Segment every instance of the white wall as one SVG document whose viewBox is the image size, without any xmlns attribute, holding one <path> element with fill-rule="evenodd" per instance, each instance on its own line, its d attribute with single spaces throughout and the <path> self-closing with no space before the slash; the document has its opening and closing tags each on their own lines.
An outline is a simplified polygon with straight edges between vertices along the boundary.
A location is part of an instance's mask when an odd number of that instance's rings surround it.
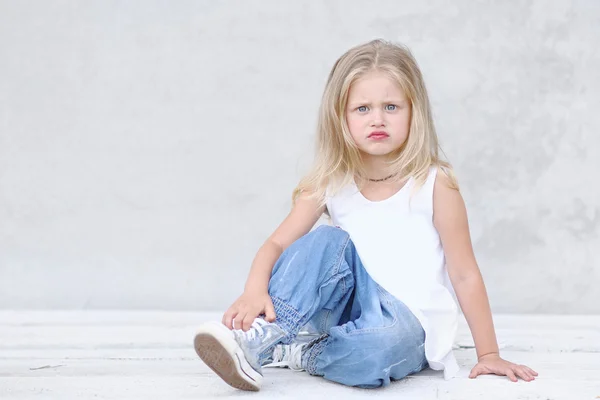
<svg viewBox="0 0 600 400">
<path fill-rule="evenodd" d="M 488 287 L 493 309 L 501 312 L 600 313 L 600 262 L 596 251 L 600 241 L 600 112 L 600 51 L 600 1 L 513 1 L 509 2 L 381 1 L 226 1 L 0 1 L 0 308 L 112 308 L 223 309 L 239 294 L 255 251 L 288 211 L 292 189 L 311 161 L 316 112 L 327 73 L 335 59 L 350 47 L 380 36 L 410 45 L 426 77 L 441 141 L 457 172 L 469 210 L 474 247 Z"/>
</svg>

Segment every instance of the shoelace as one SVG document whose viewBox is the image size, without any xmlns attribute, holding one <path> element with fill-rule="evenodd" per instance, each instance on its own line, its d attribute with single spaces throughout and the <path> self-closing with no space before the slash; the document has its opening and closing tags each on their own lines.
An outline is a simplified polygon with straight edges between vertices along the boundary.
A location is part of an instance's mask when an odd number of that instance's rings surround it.
<svg viewBox="0 0 600 400">
<path fill-rule="evenodd" d="M 247 340 L 252 340 L 256 338 L 256 336 L 262 337 L 264 335 L 264 331 L 262 327 L 268 324 L 268 322 L 261 318 L 256 318 L 251 325 L 251 329 L 245 332 L 241 329 L 235 329 L 234 331 L 237 335 L 242 336 L 246 336 Z"/>
<path fill-rule="evenodd" d="M 293 343 L 289 345 L 278 345 L 274 348 L 272 358 L 272 362 L 263 367 L 287 367 L 292 370 L 299 371 L 303 370 L 301 363 L 301 354 L 302 350 L 306 344 Z"/>
</svg>

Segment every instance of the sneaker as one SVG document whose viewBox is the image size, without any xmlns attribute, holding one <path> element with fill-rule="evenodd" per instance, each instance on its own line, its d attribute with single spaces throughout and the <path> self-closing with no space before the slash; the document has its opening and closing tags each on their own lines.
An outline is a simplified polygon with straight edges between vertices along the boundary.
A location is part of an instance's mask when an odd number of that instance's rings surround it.
<svg viewBox="0 0 600 400">
<path fill-rule="evenodd" d="M 277 367 L 288 368 L 295 371 L 303 371 L 301 360 L 302 352 L 308 343 L 300 343 L 294 342 L 288 345 L 279 344 L 275 346 L 270 361 L 263 365 L 264 368 Z"/>
<path fill-rule="evenodd" d="M 310 346 L 323 339 L 326 335 L 315 332 L 305 331 L 300 331 L 292 343 L 288 345 L 280 344 L 276 345 L 269 359 L 264 362 L 263 367 L 267 368 L 272 367 L 277 367 L 288 368 L 295 371 L 304 371 L 302 364 L 302 354 L 305 349 Z"/>
<path fill-rule="evenodd" d="M 276 344 L 285 336 L 285 332 L 275 323 L 269 323 L 261 318 L 256 318 L 249 331 L 237 330 L 231 330 L 219 322 L 210 322 L 201 326 L 194 340 L 194 346 L 197 354 L 205 363 L 227 383 L 231 386 L 242 390 L 259 391 L 262 381 L 262 372 L 259 360 L 260 354 Z"/>
</svg>

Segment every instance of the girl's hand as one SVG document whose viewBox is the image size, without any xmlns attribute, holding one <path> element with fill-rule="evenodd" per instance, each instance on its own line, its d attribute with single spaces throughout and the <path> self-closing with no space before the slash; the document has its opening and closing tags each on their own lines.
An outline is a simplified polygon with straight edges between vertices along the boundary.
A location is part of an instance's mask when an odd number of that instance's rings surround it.
<svg viewBox="0 0 600 400">
<path fill-rule="evenodd" d="M 274 307 L 270 295 L 266 292 L 254 293 L 248 292 L 244 292 L 230 307 L 225 313 L 222 319 L 222 323 L 230 329 L 241 329 L 245 332 L 249 330 L 256 317 L 262 314 L 265 314 L 265 320 L 269 322 L 274 322 L 276 318 Z"/>
<path fill-rule="evenodd" d="M 491 354 L 480 357 L 478 362 L 471 371 L 469 378 L 473 378 L 483 374 L 494 374 L 502 376 L 508 376 L 512 382 L 517 382 L 518 377 L 528 382 L 534 380 L 538 373 L 526 366 L 514 364 L 503 359 L 497 354 Z"/>
</svg>

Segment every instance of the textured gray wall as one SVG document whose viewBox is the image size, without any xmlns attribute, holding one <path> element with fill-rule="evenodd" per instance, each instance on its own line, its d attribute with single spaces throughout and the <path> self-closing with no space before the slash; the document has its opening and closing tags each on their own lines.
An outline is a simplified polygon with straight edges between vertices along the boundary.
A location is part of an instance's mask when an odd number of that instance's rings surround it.
<svg viewBox="0 0 600 400">
<path fill-rule="evenodd" d="M 255 250 L 288 212 L 291 191 L 311 160 L 317 107 L 326 76 L 334 60 L 349 47 L 379 36 L 403 42 L 412 47 L 426 77 L 441 141 L 458 174 L 469 211 L 474 247 L 496 312 L 600 313 L 600 261 L 595 249 L 600 245 L 600 112 L 599 1 L 368 1 L 227 1 L 0 1 L 0 308 L 114 308 L 223 309 L 241 292 Z"/>
</svg>

